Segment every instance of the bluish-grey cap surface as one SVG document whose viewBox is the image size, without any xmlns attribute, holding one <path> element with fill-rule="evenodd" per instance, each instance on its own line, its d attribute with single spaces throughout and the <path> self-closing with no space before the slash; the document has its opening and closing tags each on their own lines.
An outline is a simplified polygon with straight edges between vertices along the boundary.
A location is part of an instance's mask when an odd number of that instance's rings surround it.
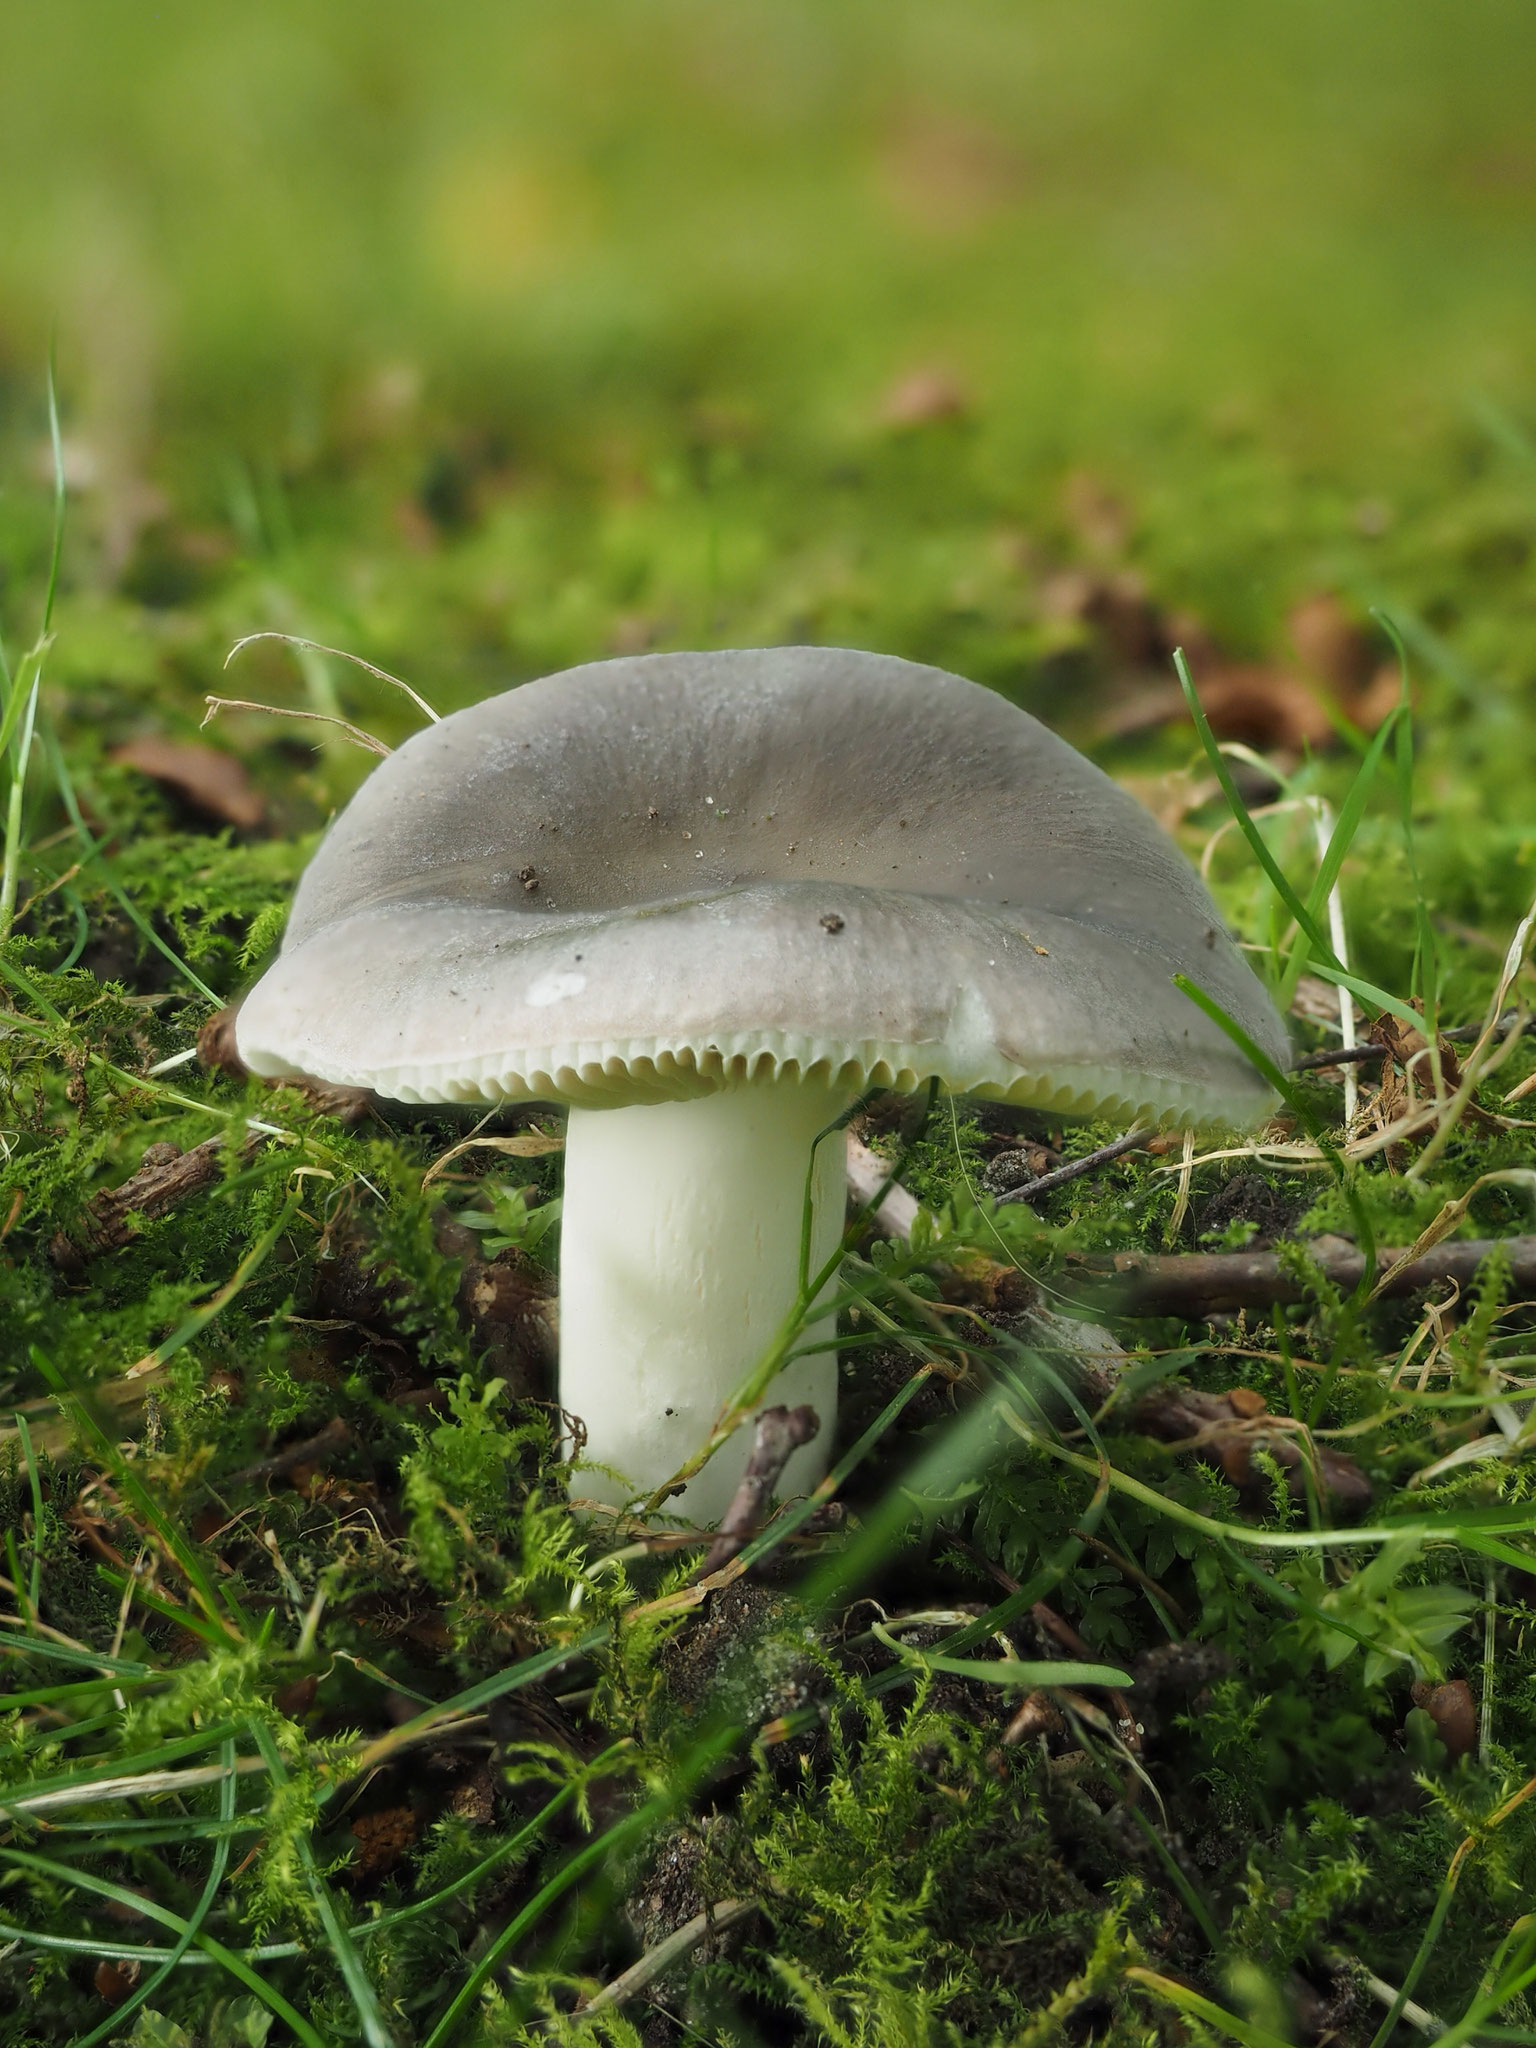
<svg viewBox="0 0 1536 2048">
<path fill-rule="evenodd" d="M 597 1105 L 694 1096 L 740 1080 L 813 1075 L 913 1090 L 935 1075 L 949 1088 L 1072 1112 L 1190 1122 L 1251 1121 L 1272 1105 L 1268 1087 L 1228 1039 L 1171 982 L 1177 971 L 1194 978 L 1278 1065 L 1288 1058 L 1284 1026 L 1187 861 L 1136 802 L 1073 748 L 1002 697 L 946 672 L 891 657 L 840 649 L 781 648 L 640 656 L 581 666 L 489 699 L 420 731 L 375 771 L 330 829 L 301 882 L 280 956 L 238 1012 L 240 1054 L 260 1074 L 305 1073 L 410 1102 L 542 1099 Z"/>
</svg>

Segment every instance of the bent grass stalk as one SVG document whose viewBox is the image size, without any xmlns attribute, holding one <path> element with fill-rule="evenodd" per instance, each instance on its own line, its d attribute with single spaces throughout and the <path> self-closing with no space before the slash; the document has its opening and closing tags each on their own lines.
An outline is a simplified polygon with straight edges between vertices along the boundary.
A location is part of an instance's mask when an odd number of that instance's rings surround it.
<svg viewBox="0 0 1536 2048">
<path fill-rule="evenodd" d="M 93 2048 L 119 2030 L 127 2017 L 145 2003 L 164 1981 L 169 1979 L 195 1941 L 224 1880 L 230 1854 L 231 1836 L 227 1831 L 214 1839 L 212 1862 L 204 1888 L 173 1949 L 156 1970 L 132 1991 L 99 2025 L 73 2044 L 71 2048 Z M 234 1818 L 236 1785 L 234 1742 L 227 1739 L 221 1746 L 221 1762 L 227 1771 L 220 1789 L 219 1819 L 227 1829 Z"/>
<path fill-rule="evenodd" d="M 54 488 L 53 532 L 41 625 L 36 641 L 22 659 L 12 679 L 0 657 L 0 755 L 9 756 L 9 783 L 6 806 L 3 857 L 0 861 L 0 942 L 9 937 L 13 925 L 18 891 L 26 784 L 35 730 L 43 667 L 52 639 L 52 620 L 60 573 L 66 505 L 65 478 L 54 369 L 50 355 L 47 385 L 48 413 Z"/>
<path fill-rule="evenodd" d="M 189 1931 L 189 1921 L 154 1900 L 112 1882 L 36 1854 L 7 1848 L 0 1850 L 0 1856 L 15 1865 L 58 1882 L 86 1890 L 163 1925 L 180 1937 Z M 241 1957 L 198 1928 L 190 1930 L 192 1941 L 291 2029 L 304 2048 L 330 2048 L 323 2038 L 291 2004 Z"/>
<path fill-rule="evenodd" d="M 429 702 L 407 682 L 353 652 L 324 644 L 300 635 L 273 630 L 265 630 L 246 635 L 234 643 L 225 659 L 225 670 L 246 647 L 263 640 L 274 640 L 300 650 L 307 650 L 319 656 L 330 656 L 350 663 L 372 676 L 402 691 L 432 723 L 440 722 L 441 716 Z"/>
<path fill-rule="evenodd" d="M 1172 658 L 1202 746 L 1235 821 L 1282 904 L 1299 929 L 1297 942 L 1278 977 L 1282 993 L 1293 967 L 1297 980 L 1309 962 L 1319 975 L 1418 1030 L 1424 1020 L 1410 1005 L 1348 971 L 1336 957 L 1331 941 L 1318 920 L 1358 826 L 1385 744 L 1385 725 L 1351 786 L 1308 901 L 1303 901 L 1280 866 L 1238 790 L 1221 743 L 1216 739 L 1196 692 L 1182 648 Z"/>
</svg>

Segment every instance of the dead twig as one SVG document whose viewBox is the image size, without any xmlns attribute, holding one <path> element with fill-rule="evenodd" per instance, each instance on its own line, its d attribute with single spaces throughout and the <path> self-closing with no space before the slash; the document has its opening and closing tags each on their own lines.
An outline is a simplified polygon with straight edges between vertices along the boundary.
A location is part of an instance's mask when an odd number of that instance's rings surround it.
<svg viewBox="0 0 1536 2048">
<path fill-rule="evenodd" d="M 1390 1049 L 1379 1041 L 1348 1046 L 1327 1047 L 1302 1055 L 1292 1062 L 1291 1072 L 1306 1072 L 1363 1063 L 1381 1058 Z M 1465 1024 L 1440 1033 L 1441 1042 L 1453 1045 L 1475 1042 L 1482 1027 Z M 1524 1028 L 1531 1020 L 1523 1018 L 1521 1012 L 1508 1010 L 1501 1013 L 1494 1028 L 1501 1038 L 1519 1023 Z"/>
<path fill-rule="evenodd" d="M 754 1446 L 738 1488 L 696 1578 L 709 1578 L 731 1560 L 746 1544 L 766 1519 L 774 1489 L 792 1453 L 812 1440 L 821 1426 L 814 1408 L 804 1405 L 791 1409 L 779 1405 L 760 1412 L 756 1420 Z"/>
<path fill-rule="evenodd" d="M 997 1198 L 999 1205 L 1018 1202 L 1030 1202 L 1098 1169 L 1127 1153 L 1145 1146 L 1156 1133 L 1149 1127 L 1135 1129 L 1093 1152 L 1007 1192 Z"/>
<path fill-rule="evenodd" d="M 1388 1049 L 1383 1045 L 1372 1042 L 1347 1046 L 1325 1048 L 1302 1056 L 1292 1062 L 1291 1071 L 1300 1073 L 1361 1064 L 1384 1058 Z"/>
<path fill-rule="evenodd" d="M 1307 1291 L 1302 1279 L 1272 1252 L 1151 1255 L 1130 1252 L 1084 1259 L 1080 1271 L 1114 1284 L 1112 1311 L 1125 1316 L 1177 1315 L 1192 1319 L 1305 1300 Z M 1404 1298 L 1452 1281 L 1464 1289 L 1473 1281 L 1482 1262 L 1497 1249 L 1509 1260 L 1513 1287 L 1522 1294 L 1536 1291 L 1536 1235 L 1503 1239 L 1443 1242 L 1412 1261 L 1403 1256 L 1410 1248 L 1379 1248 L 1377 1298 Z M 1303 1247 L 1321 1274 L 1347 1294 L 1359 1283 L 1365 1268 L 1364 1256 L 1353 1244 L 1339 1238 L 1320 1238 Z"/>
<path fill-rule="evenodd" d="M 138 1170 L 116 1189 L 104 1190 L 91 1198 L 73 1235 L 60 1230 L 49 1244 L 48 1258 L 63 1271 L 79 1270 L 89 1258 L 124 1246 L 134 1234 L 130 1219 L 136 1215 L 153 1219 L 168 1212 L 192 1195 L 212 1185 L 221 1176 L 225 1139 L 221 1134 L 185 1152 L 167 1142 L 148 1147 Z"/>
</svg>

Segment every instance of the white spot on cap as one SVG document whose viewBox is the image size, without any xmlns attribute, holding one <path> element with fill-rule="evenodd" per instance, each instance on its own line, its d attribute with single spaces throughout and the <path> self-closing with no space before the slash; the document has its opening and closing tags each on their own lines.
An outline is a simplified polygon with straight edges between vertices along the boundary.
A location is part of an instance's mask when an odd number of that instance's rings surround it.
<svg viewBox="0 0 1536 2048">
<path fill-rule="evenodd" d="M 532 1007 L 546 1007 L 582 992 L 588 983 L 585 974 L 566 970 L 550 972 L 540 977 L 529 986 L 525 995 L 525 1002 Z"/>
</svg>

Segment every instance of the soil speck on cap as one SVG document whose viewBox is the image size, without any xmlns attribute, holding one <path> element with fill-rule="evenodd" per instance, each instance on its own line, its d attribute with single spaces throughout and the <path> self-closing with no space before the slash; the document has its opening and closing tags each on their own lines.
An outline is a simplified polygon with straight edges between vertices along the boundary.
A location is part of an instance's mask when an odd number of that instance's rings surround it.
<svg viewBox="0 0 1536 2048">
<path fill-rule="evenodd" d="M 845 919 L 833 911 L 822 915 L 819 921 L 822 928 L 830 934 L 835 934 L 842 931 L 845 927 Z"/>
</svg>

